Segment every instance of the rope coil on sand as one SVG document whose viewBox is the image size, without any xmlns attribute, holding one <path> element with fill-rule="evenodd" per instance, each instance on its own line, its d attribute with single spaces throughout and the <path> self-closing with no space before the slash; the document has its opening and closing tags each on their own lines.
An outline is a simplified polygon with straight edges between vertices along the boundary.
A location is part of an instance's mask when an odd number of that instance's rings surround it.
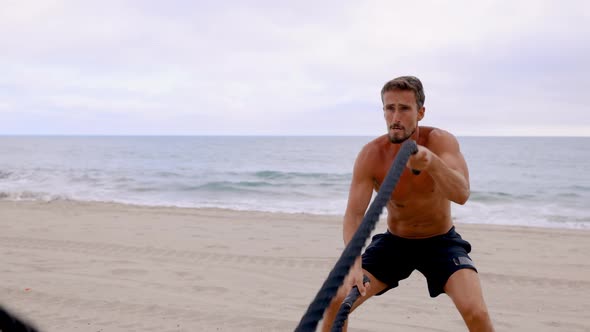
<svg viewBox="0 0 590 332">
<path fill-rule="evenodd" d="M 411 155 L 417 153 L 417 144 L 412 140 L 406 140 L 402 145 L 390 169 L 381 186 L 377 195 L 371 204 L 361 223 L 353 237 L 346 247 L 312 302 L 296 328 L 294 332 L 300 332 L 315 331 L 318 323 L 322 318 L 325 310 L 329 305 L 332 299 L 336 294 L 338 289 L 344 280 L 355 260 L 360 254 L 366 242 L 378 221 L 383 209 L 389 200 L 393 191 L 401 176 Z M 417 170 L 412 172 L 417 175 Z"/>
</svg>

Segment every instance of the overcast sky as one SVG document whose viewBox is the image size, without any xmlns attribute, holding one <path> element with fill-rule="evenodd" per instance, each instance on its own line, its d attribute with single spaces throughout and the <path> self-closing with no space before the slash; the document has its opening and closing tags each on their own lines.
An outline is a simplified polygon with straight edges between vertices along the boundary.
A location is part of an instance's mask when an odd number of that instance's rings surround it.
<svg viewBox="0 0 590 332">
<path fill-rule="evenodd" d="M 422 79 L 426 94 L 426 115 L 421 124 L 442 127 L 458 135 L 555 135 L 590 136 L 589 92 L 590 88 L 590 1 L 352 1 L 145 1 L 102 0 L 98 1 L 0 0 L 0 134 L 179 135 L 379 135 L 385 132 L 379 93 L 384 82 L 400 75 L 414 75 Z"/>
</svg>

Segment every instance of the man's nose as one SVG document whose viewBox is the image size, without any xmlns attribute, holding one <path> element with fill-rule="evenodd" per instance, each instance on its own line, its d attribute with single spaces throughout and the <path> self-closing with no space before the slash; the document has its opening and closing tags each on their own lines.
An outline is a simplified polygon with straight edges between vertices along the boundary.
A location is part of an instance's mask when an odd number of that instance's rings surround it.
<svg viewBox="0 0 590 332">
<path fill-rule="evenodd" d="M 401 113 L 396 111 L 392 112 L 392 119 L 391 117 L 392 123 L 397 123 L 398 125 L 401 121 Z"/>
<path fill-rule="evenodd" d="M 401 127 L 401 122 L 399 120 L 395 121 L 397 120 L 393 120 L 390 124 L 390 127 L 397 126 L 397 127 Z"/>
</svg>

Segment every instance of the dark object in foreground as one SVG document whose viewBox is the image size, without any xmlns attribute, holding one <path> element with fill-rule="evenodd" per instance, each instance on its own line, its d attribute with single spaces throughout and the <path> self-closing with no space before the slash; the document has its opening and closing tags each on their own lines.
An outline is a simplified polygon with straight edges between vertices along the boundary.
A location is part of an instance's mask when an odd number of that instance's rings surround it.
<svg viewBox="0 0 590 332">
<path fill-rule="evenodd" d="M 4 308 L 0 307 L 0 332 L 40 332 L 40 331 L 19 319 L 4 309 Z"/>
</svg>

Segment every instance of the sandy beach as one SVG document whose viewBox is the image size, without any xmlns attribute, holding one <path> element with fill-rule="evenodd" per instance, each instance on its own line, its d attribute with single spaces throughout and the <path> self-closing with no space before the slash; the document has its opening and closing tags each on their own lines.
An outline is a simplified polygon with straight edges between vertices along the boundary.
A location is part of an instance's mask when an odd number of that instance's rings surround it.
<svg viewBox="0 0 590 332">
<path fill-rule="evenodd" d="M 2 201 L 0 205 L 0 305 L 47 332 L 95 331 L 292 331 L 329 272 L 343 248 L 340 217 L 202 209 L 146 207 L 113 204 L 57 201 L 47 203 Z M 480 272 L 486 299 L 497 331 L 590 331 L 590 231 L 457 224 L 457 231 L 473 245 L 472 256 Z M 350 331 L 467 331 L 449 298 L 443 295 L 433 300 L 428 296 L 425 279 L 419 272 L 414 272 L 400 287 L 368 302 L 351 315 Z M 385 230 L 385 223 L 379 222 L 377 231 Z"/>
</svg>

